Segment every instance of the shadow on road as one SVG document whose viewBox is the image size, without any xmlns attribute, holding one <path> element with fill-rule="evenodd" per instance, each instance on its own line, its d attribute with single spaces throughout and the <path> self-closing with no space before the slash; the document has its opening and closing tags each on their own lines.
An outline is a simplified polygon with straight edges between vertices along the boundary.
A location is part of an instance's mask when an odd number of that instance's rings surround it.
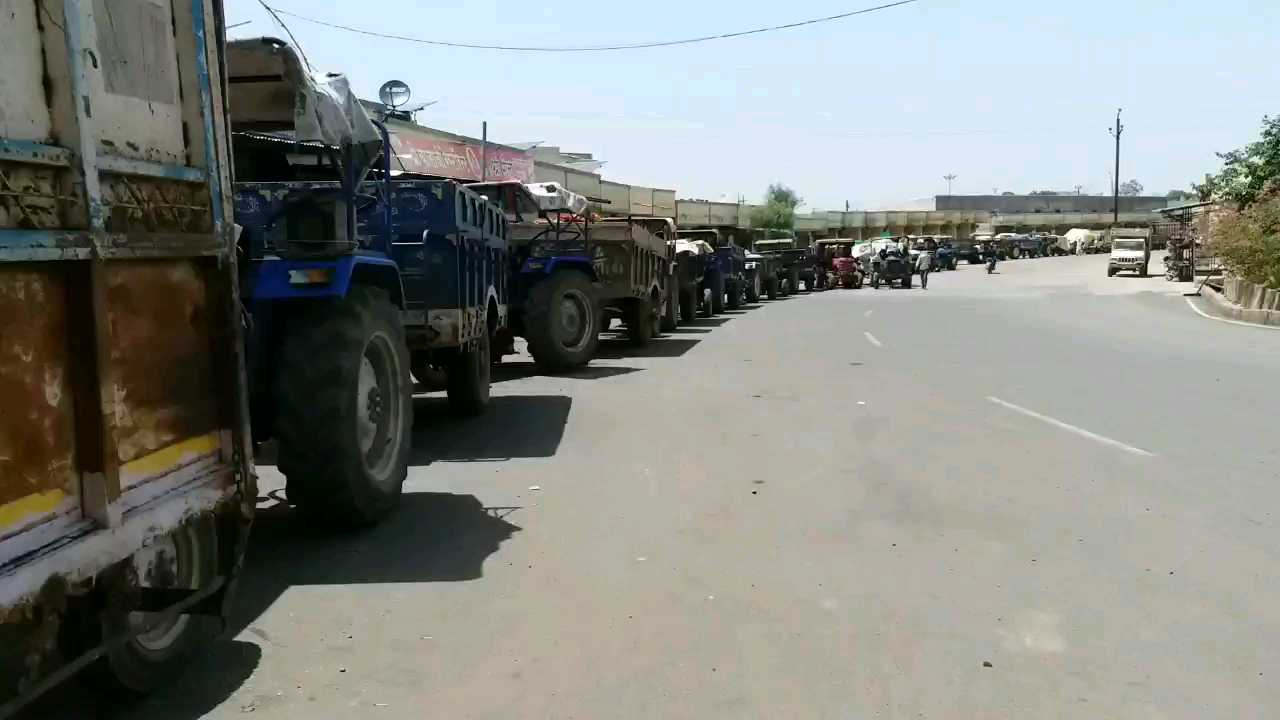
<svg viewBox="0 0 1280 720">
<path fill-rule="evenodd" d="M 506 518 L 520 508 L 485 508 L 475 496 L 440 493 L 408 493 L 403 496 L 400 508 L 381 525 L 358 533 L 325 534 L 306 524 L 275 496 L 260 500 L 243 573 L 225 637 L 202 649 L 178 677 L 139 704 L 127 707 L 101 697 L 84 679 L 76 679 L 29 710 L 22 718 L 48 720 L 97 718 L 117 720 L 197 720 L 228 699 L 248 681 L 261 660 L 262 650 L 257 641 L 231 639 L 245 630 L 268 645 L 273 641 L 267 631 L 253 625 L 290 587 L 392 583 L 458 582 L 481 578 L 484 561 L 499 549 L 499 545 L 521 529 Z M 239 711 L 254 712 L 252 700 Z"/>
<path fill-rule="evenodd" d="M 602 359 L 621 359 L 638 357 L 657 358 L 672 358 L 682 356 L 702 340 L 689 338 L 662 338 L 653 340 L 643 347 L 637 347 L 624 340 L 602 340 L 599 345 L 596 356 Z"/>
<path fill-rule="evenodd" d="M 674 330 L 664 331 L 664 334 L 670 335 L 673 334 L 703 334 L 713 331 L 709 328 L 697 328 L 681 326 Z"/>
<path fill-rule="evenodd" d="M 701 327 L 712 328 L 720 326 L 730 321 L 733 318 L 725 317 L 701 317 L 682 323 L 681 327 Z"/>
<path fill-rule="evenodd" d="M 492 397 L 489 411 L 477 417 L 458 418 L 450 414 L 444 397 L 415 398 L 415 423 L 413 445 L 409 460 L 410 466 L 421 466 L 441 461 L 452 462 L 485 461 L 502 459 L 550 457 L 555 454 L 562 439 L 572 401 L 571 397 L 559 395 L 514 395 Z M 434 422 L 437 417 L 444 421 Z"/>
<path fill-rule="evenodd" d="M 491 373 L 491 383 L 498 383 L 530 377 L 540 376 L 587 380 L 605 379 L 640 371 L 641 368 L 614 366 L 596 366 L 590 365 L 559 373 L 543 373 L 532 360 L 511 360 L 493 366 Z"/>
</svg>

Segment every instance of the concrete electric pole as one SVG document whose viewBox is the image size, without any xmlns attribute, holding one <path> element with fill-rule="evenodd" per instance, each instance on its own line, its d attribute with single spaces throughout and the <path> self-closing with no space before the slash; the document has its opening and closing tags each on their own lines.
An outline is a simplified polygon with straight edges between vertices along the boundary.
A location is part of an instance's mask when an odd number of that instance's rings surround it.
<svg viewBox="0 0 1280 720">
<path fill-rule="evenodd" d="M 1120 122 L 1121 108 L 1117 112 L 1115 126 L 1109 129 L 1110 134 L 1115 138 L 1115 169 L 1113 177 L 1113 225 L 1118 224 L 1119 173 L 1120 151 L 1120 142 L 1124 127 Z"/>
<path fill-rule="evenodd" d="M 952 181 L 958 177 L 955 173 L 948 173 L 942 177 L 947 181 L 948 185 L 948 196 L 952 195 Z"/>
</svg>

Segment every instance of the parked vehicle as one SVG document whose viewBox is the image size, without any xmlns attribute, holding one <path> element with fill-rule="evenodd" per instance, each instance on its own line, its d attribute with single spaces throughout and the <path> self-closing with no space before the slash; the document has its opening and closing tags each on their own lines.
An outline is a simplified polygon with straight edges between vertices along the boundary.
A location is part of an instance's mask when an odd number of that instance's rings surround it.
<svg viewBox="0 0 1280 720">
<path fill-rule="evenodd" d="M 559 372 L 586 364 L 595 354 L 600 332 L 608 327 L 612 319 L 621 319 L 633 344 L 644 345 L 661 330 L 663 319 L 673 312 L 677 279 L 674 273 L 675 224 L 667 218 L 614 218 L 595 220 L 587 211 L 587 199 L 552 182 L 527 184 L 511 181 L 468 185 L 500 205 L 509 220 L 513 281 L 509 319 L 512 334 L 525 337 L 535 362 L 548 371 Z"/>
<path fill-rule="evenodd" d="M 489 404 L 489 371 L 494 334 L 505 323 L 509 278 L 506 222 L 495 205 L 455 182 L 392 172 L 391 143 L 385 126 L 367 116 L 341 76 L 328 76 L 326 88 L 315 85 L 295 50 L 273 38 L 229 42 L 230 118 L 238 170 L 234 190 L 240 252 L 247 260 L 241 280 L 249 314 L 248 365 L 254 439 L 275 438 L 291 504 L 320 523 L 345 526 L 375 523 L 396 506 L 406 474 L 413 419 L 411 370 L 422 380 L 446 386 L 451 407 L 463 414 L 481 413 Z"/>
<path fill-rule="evenodd" d="M 1119 272 L 1133 272 L 1140 277 L 1148 276 L 1150 256 L 1150 228 L 1113 228 L 1106 231 L 1105 236 L 1111 248 L 1108 263 L 1107 274 L 1110 278 Z"/>
<path fill-rule="evenodd" d="M 1043 237 L 1045 245 L 1045 254 L 1054 257 L 1072 254 L 1070 244 L 1068 240 L 1065 236 L 1055 235 L 1048 235 Z"/>
<path fill-rule="evenodd" d="M 958 262 L 958 258 L 959 254 L 955 248 L 955 239 L 949 236 L 939 236 L 937 239 L 937 248 L 935 252 L 935 266 L 937 270 L 956 270 Z"/>
<path fill-rule="evenodd" d="M 912 262 L 909 257 L 894 249 L 872 255 L 872 266 L 870 280 L 872 287 L 878 289 L 882 283 L 891 286 L 896 282 L 903 288 L 910 289 L 912 285 L 912 278 L 915 271 Z"/>
<path fill-rule="evenodd" d="M 676 295 L 679 312 L 679 321 L 689 322 L 696 318 L 699 306 L 703 302 L 703 281 L 708 266 L 714 263 L 715 248 L 704 240 L 690 240 L 678 238 L 675 242 L 676 286 Z"/>
<path fill-rule="evenodd" d="M 754 250 L 758 254 L 772 257 L 780 293 L 785 296 L 797 293 L 804 278 L 813 278 L 813 259 L 808 250 L 794 248 L 794 239 L 772 239 L 770 240 L 759 240 L 754 243 Z M 806 287 L 812 290 L 812 285 Z"/>
<path fill-rule="evenodd" d="M 747 302 L 756 302 L 762 297 L 766 297 L 771 300 L 776 299 L 779 293 L 779 285 L 774 265 L 775 261 L 772 257 L 752 252 L 745 252 L 744 272 Z"/>
<path fill-rule="evenodd" d="M 82 669 L 120 693 L 141 694 L 167 681 L 228 614 L 257 498 L 246 407 L 228 145 L 222 103 L 220 3 L 130 4 L 127 12 L 165 29 L 158 35 L 92 15 L 92 3 L 8 3 L 4 12 L 0 136 L 0 337 L 0 717 L 6 717 Z M 76 697 L 77 714 L 97 713 L 89 699 Z"/>
<path fill-rule="evenodd" d="M 818 287 L 828 289 L 839 287 L 848 288 L 860 288 L 863 282 L 863 271 L 858 259 L 854 257 L 854 249 L 860 242 L 850 239 L 821 239 L 814 244 L 815 272 L 818 276 Z"/>
<path fill-rule="evenodd" d="M 700 240 L 713 248 L 713 257 L 708 263 L 703 281 L 703 289 L 711 304 L 706 311 L 709 315 L 719 314 L 727 307 L 733 309 L 738 307 L 745 301 L 746 289 L 745 266 L 745 251 L 737 246 L 732 239 L 722 239 L 717 231 L 712 229 L 678 230 L 678 235 L 686 240 Z"/>
<path fill-rule="evenodd" d="M 993 236 L 989 235 L 974 235 L 971 240 L 967 252 L 964 257 L 969 264 L 979 264 L 984 261 L 984 257 L 988 247 L 993 241 Z"/>
</svg>

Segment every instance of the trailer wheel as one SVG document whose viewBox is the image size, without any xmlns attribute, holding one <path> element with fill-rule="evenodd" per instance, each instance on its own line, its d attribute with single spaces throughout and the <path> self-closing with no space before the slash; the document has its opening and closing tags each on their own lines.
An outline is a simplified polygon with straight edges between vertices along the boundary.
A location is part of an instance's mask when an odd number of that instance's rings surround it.
<svg viewBox="0 0 1280 720">
<path fill-rule="evenodd" d="M 487 327 L 476 340 L 470 350 L 457 353 L 451 360 L 447 373 L 447 396 L 450 407 L 457 414 L 465 416 L 473 416 L 481 414 L 487 409 L 490 401 L 491 347 Z"/>
<path fill-rule="evenodd" d="M 327 525 L 341 528 L 374 524 L 393 509 L 398 502 L 406 475 L 413 419 L 410 361 L 399 314 L 385 290 L 364 286 L 353 287 L 345 298 L 318 303 L 291 317 L 280 351 L 276 383 L 278 463 L 287 480 L 287 498 L 303 513 Z"/>
<path fill-rule="evenodd" d="M 696 319 L 697 309 L 697 288 L 682 288 L 679 292 L 679 302 L 680 318 L 682 322 L 687 323 L 691 322 Z"/>
<path fill-rule="evenodd" d="M 753 274 L 751 281 L 746 287 L 746 299 L 748 303 L 757 303 L 761 295 L 761 281 L 758 274 Z"/>
<path fill-rule="evenodd" d="M 666 295 L 664 299 L 662 317 L 660 329 L 663 332 L 671 332 L 676 330 L 678 326 L 677 309 L 678 303 L 674 286 L 675 282 L 673 278 L 671 290 Z"/>
<path fill-rule="evenodd" d="M 779 295 L 778 281 L 776 277 L 771 277 L 766 280 L 766 295 L 769 300 L 775 300 Z"/>
<path fill-rule="evenodd" d="M 536 362 L 547 370 L 558 372 L 584 365 L 594 356 L 598 343 L 601 321 L 589 279 L 578 271 L 559 271 L 551 277 L 535 285 L 530 292 L 525 312 L 525 320 L 529 349 Z"/>
<path fill-rule="evenodd" d="M 123 630 L 142 631 L 124 642 L 110 647 L 91 671 L 92 680 L 108 694 L 125 698 L 141 696 L 166 683 L 183 668 L 182 660 L 212 635 L 212 629 L 201 617 L 188 614 L 178 615 L 156 626 L 143 630 L 153 620 L 153 613 L 138 612 L 116 613 L 107 612 L 102 618 L 104 634 L 110 636 Z M 153 542 L 130 558 L 141 587 L 196 590 L 207 586 L 218 574 L 218 539 L 216 526 L 211 517 L 205 515 L 187 523 Z"/>
<path fill-rule="evenodd" d="M 629 301 L 624 312 L 628 338 L 632 344 L 638 347 L 646 346 L 653 337 L 653 317 L 654 311 L 653 302 L 650 298 Z"/>
</svg>

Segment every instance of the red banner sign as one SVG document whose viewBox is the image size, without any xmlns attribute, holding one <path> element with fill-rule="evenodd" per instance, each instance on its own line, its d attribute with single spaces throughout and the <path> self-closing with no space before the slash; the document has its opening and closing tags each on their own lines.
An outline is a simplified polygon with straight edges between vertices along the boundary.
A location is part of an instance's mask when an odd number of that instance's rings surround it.
<svg viewBox="0 0 1280 720">
<path fill-rule="evenodd" d="M 393 168 L 399 167 L 407 172 L 433 175 L 460 180 L 481 181 L 481 150 L 479 143 L 471 144 L 466 142 L 433 138 L 397 129 L 392 134 L 391 138 L 397 161 L 392 163 Z M 492 181 L 513 180 L 521 182 L 534 182 L 534 160 L 527 152 L 489 145 L 487 152 L 488 171 L 485 178 Z"/>
</svg>

